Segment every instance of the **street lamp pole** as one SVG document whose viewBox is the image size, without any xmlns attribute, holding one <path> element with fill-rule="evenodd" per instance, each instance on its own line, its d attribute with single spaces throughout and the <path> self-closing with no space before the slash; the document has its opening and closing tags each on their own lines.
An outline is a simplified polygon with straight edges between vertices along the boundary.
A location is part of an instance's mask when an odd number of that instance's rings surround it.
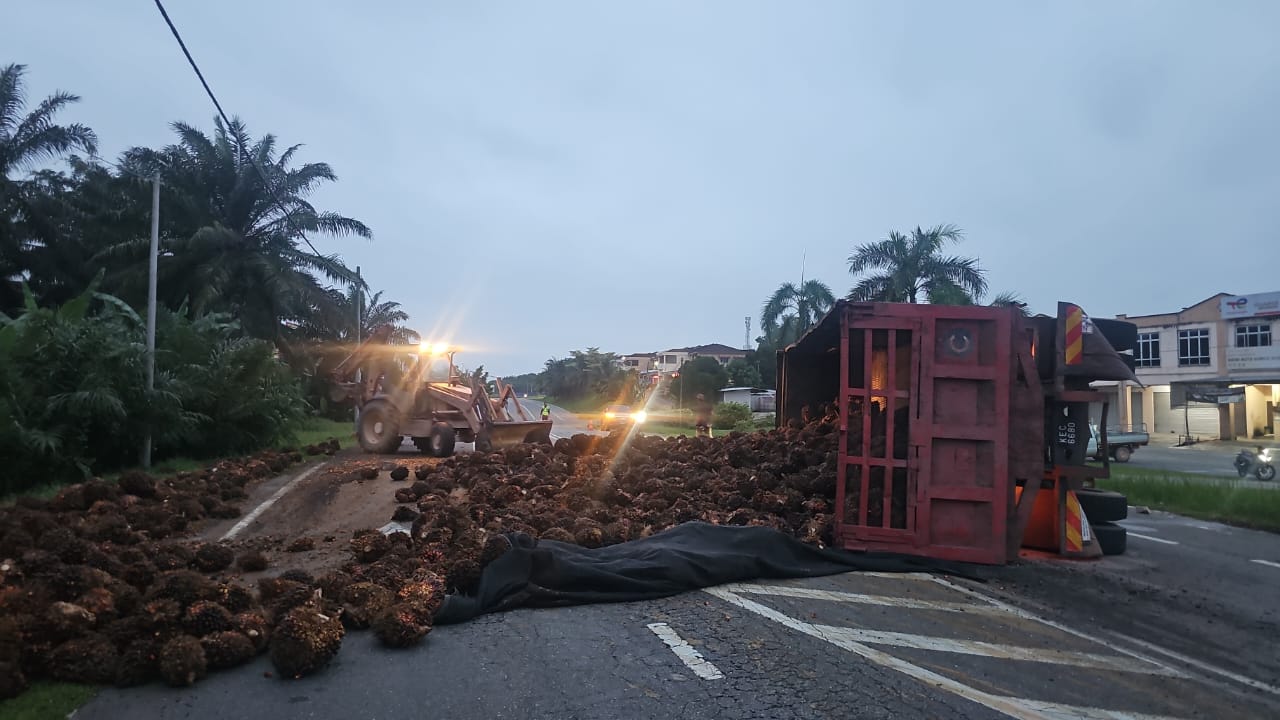
<svg viewBox="0 0 1280 720">
<path fill-rule="evenodd" d="M 148 301 L 146 320 L 146 354 L 145 358 L 146 376 L 146 388 L 148 400 L 154 389 L 155 363 L 155 345 L 157 301 L 158 245 L 160 190 L 160 175 L 157 171 L 153 177 L 149 259 Z M 145 432 L 142 453 L 142 467 L 147 470 L 151 467 L 152 445 L 152 433 L 149 419 Z"/>
</svg>

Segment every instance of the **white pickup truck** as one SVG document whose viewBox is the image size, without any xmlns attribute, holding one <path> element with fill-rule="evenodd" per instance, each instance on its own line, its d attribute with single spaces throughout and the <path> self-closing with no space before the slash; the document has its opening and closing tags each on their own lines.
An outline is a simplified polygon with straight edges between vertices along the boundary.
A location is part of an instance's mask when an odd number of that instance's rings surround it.
<svg viewBox="0 0 1280 720">
<path fill-rule="evenodd" d="M 1119 428 L 1109 428 L 1107 434 L 1106 453 L 1117 462 L 1123 463 L 1128 462 L 1134 450 L 1149 443 L 1149 435 L 1144 429 L 1126 432 Z M 1099 430 L 1096 424 L 1090 422 L 1090 436 L 1087 447 L 1087 456 L 1096 460 L 1103 459 L 1103 453 L 1098 447 Z"/>
</svg>

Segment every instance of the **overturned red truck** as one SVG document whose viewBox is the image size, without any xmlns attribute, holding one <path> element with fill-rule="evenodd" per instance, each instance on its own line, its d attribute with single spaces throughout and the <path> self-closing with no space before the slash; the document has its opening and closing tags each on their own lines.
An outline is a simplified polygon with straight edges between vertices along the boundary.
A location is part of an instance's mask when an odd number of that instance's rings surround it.
<svg viewBox="0 0 1280 720">
<path fill-rule="evenodd" d="M 839 412 L 840 442 L 834 531 L 837 543 L 849 549 L 876 549 L 988 564 L 1008 563 L 1024 546 L 1078 558 L 1123 552 L 1126 531 L 1113 523 L 1127 516 L 1125 497 L 1091 488 L 1094 480 L 1110 474 L 1105 456 L 1100 466 L 1087 464 L 1090 403 L 1101 404 L 1104 446 L 1109 395 L 1090 389 L 1094 381 L 1135 380 L 1131 351 L 1136 343 L 1136 328 L 1128 322 L 1090 319 L 1077 304 L 1059 303 L 1057 316 L 1027 316 L 1015 308 L 840 302 L 801 339 L 778 353 L 778 423 L 785 424 L 825 410 Z"/>
</svg>

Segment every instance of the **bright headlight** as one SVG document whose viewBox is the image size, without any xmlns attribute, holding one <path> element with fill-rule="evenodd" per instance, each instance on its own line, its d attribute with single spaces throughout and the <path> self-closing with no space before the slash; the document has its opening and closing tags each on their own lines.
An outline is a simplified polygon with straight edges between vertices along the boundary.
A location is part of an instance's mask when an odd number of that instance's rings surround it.
<svg viewBox="0 0 1280 720">
<path fill-rule="evenodd" d="M 611 419 L 615 418 L 616 416 L 615 412 L 610 411 L 605 413 L 605 417 Z"/>
<path fill-rule="evenodd" d="M 635 422 L 640 423 L 645 422 L 647 416 L 645 412 L 641 411 L 633 414 L 633 418 Z"/>
</svg>

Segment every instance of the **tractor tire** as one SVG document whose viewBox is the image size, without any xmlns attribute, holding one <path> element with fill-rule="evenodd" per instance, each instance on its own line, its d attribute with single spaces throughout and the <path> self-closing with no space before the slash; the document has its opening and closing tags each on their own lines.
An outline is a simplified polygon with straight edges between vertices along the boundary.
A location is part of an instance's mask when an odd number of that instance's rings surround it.
<svg viewBox="0 0 1280 720">
<path fill-rule="evenodd" d="M 453 427 L 445 423 L 437 422 L 432 425 L 430 439 L 430 455 L 439 458 L 445 458 L 454 454 L 456 440 L 456 434 Z"/>
<path fill-rule="evenodd" d="M 429 437 L 413 437 L 412 440 L 413 443 L 420 453 L 430 455 L 432 451 Z"/>
<path fill-rule="evenodd" d="M 357 439 L 364 452 L 381 454 L 394 453 L 399 447 L 403 439 L 399 432 L 399 421 L 398 414 L 390 403 L 374 399 L 361 409 L 359 425 L 357 429 Z"/>
<path fill-rule="evenodd" d="M 1132 451 L 1128 446 L 1118 446 L 1113 451 L 1112 455 L 1116 462 L 1121 463 L 1127 463 L 1130 459 Z"/>
<path fill-rule="evenodd" d="M 1124 554 L 1127 547 L 1127 532 L 1124 527 L 1110 523 L 1091 523 L 1090 528 L 1103 554 L 1108 556 Z"/>
<path fill-rule="evenodd" d="M 1085 488 L 1076 492 L 1077 498 L 1085 515 L 1091 524 L 1096 523 L 1109 523 L 1126 519 L 1128 515 L 1128 505 L 1126 496 L 1119 493 L 1089 488 Z"/>
</svg>

